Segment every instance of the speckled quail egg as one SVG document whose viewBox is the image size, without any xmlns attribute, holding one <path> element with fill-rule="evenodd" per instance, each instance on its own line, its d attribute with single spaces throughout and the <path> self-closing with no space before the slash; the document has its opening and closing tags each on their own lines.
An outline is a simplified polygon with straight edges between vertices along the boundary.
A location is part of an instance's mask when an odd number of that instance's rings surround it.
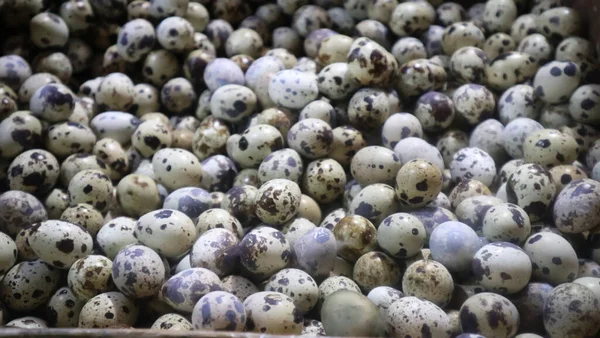
<svg viewBox="0 0 600 338">
<path fill-rule="evenodd" d="M 96 236 L 96 240 L 100 249 L 109 259 L 113 259 L 121 249 L 130 244 L 139 243 L 134 234 L 136 219 L 125 217 L 117 217 L 106 223 L 101 227 Z"/>
<path fill-rule="evenodd" d="M 18 253 L 17 246 L 12 238 L 6 234 L 0 231 L 0 274 L 5 274 L 9 269 L 13 267 L 17 260 Z"/>
<path fill-rule="evenodd" d="M 74 153 L 91 153 L 96 141 L 96 137 L 90 128 L 81 124 L 73 122 L 66 122 L 53 125 L 47 128 L 44 139 L 46 148 L 59 158 L 64 158 Z"/>
<path fill-rule="evenodd" d="M 390 28 L 397 36 L 402 36 L 418 34 L 426 29 L 434 22 L 436 14 L 434 7 L 428 3 L 403 3 L 398 5 L 397 5 L 392 13 L 390 20 Z"/>
<path fill-rule="evenodd" d="M 544 332 L 543 321 L 543 312 L 544 304 L 551 293 L 553 289 L 552 285 L 545 283 L 531 282 L 522 290 L 518 293 L 510 296 L 510 300 L 518 309 L 520 318 L 519 331 L 522 332 L 531 332 L 542 333 Z"/>
<path fill-rule="evenodd" d="M 597 181 L 585 178 L 586 179 L 572 181 L 559 193 L 553 207 L 553 217 L 555 226 L 562 232 L 567 233 L 581 233 L 595 228 L 598 224 L 600 216 L 600 186 Z"/>
<path fill-rule="evenodd" d="M 319 227 L 323 227 L 332 230 L 339 221 L 346 216 L 347 216 L 347 211 L 343 208 L 339 208 L 333 210 L 326 215 L 323 219 L 319 226 Z"/>
<path fill-rule="evenodd" d="M 335 126 L 337 121 L 336 112 L 332 105 L 326 100 L 320 99 L 321 100 L 316 100 L 310 103 L 301 110 L 298 119 L 302 120 L 310 118 L 315 118 L 320 119 L 327 123 L 331 126 Z"/>
<path fill-rule="evenodd" d="M 508 123 L 520 117 L 535 119 L 540 115 L 540 105 L 534 96 L 534 88 L 525 84 L 519 84 L 509 87 L 500 97 L 497 104 L 499 120 L 508 126 Z"/>
<path fill-rule="evenodd" d="M 46 303 L 50 298 L 56 289 L 60 286 L 59 281 L 61 274 L 60 270 L 56 269 L 40 260 L 19 262 L 15 265 L 5 274 L 3 279 L 0 284 L 0 295 L 2 302 L 9 310 L 16 311 L 31 311 Z"/>
<path fill-rule="evenodd" d="M 478 333 L 487 337 L 503 337 L 507 338 L 515 335 L 519 325 L 519 313 L 516 307 L 506 298 L 497 294 L 486 292 L 482 292 L 469 297 L 463 304 L 460 309 L 460 313 L 461 325 L 463 332 L 467 332 Z"/>
<path fill-rule="evenodd" d="M 11 190 L 0 194 L 0 230 L 9 236 L 13 237 L 23 229 L 35 223 L 41 222 L 48 219 L 48 214 L 42 203 L 35 196 L 23 191 Z"/>
<path fill-rule="evenodd" d="M 180 188 L 170 193 L 164 201 L 163 206 L 164 209 L 171 209 L 179 211 L 187 215 L 190 219 L 194 220 L 205 211 L 211 208 L 212 202 L 212 198 L 209 192 L 201 188 L 191 187 L 187 187 L 183 188 Z"/>
<path fill-rule="evenodd" d="M 34 253 L 48 264 L 61 269 L 68 269 L 78 259 L 87 256 L 91 251 L 93 247 L 92 237 L 85 229 L 78 225 L 62 221 L 54 220 L 49 220 L 34 225 L 30 233 L 28 241 Z"/>
<path fill-rule="evenodd" d="M 170 313 L 161 316 L 153 323 L 150 329 L 157 330 L 162 330 L 185 331 L 189 331 L 193 329 L 193 326 L 191 322 L 183 316 L 174 313 Z"/>
<path fill-rule="evenodd" d="M 568 101 L 571 95 L 579 85 L 581 76 L 581 71 L 578 65 L 569 61 L 552 61 L 541 67 L 537 72 L 533 81 L 534 95 L 538 98 L 547 103 L 559 103 Z"/>
<path fill-rule="evenodd" d="M 194 243 L 190 253 L 190 263 L 192 267 L 199 267 L 209 269 L 221 277 L 229 274 L 235 270 L 237 266 L 239 258 L 237 251 L 237 246 L 239 243 L 238 235 L 230 230 L 223 228 L 214 228 L 202 233 Z"/>
<path fill-rule="evenodd" d="M 454 221 L 448 221 L 440 224 L 432 230 L 429 240 L 429 246 L 432 258 L 440 263 L 451 272 L 459 272 L 468 271 L 471 266 L 471 262 L 475 254 L 480 247 L 480 242 L 476 232 L 466 224 Z"/>
<path fill-rule="evenodd" d="M 441 171 L 432 163 L 425 160 L 417 159 L 409 162 L 400 168 L 396 176 L 396 193 L 402 206 L 410 208 L 423 207 L 435 199 L 442 189 L 442 178 Z"/>
<path fill-rule="evenodd" d="M 303 325 L 303 329 L 300 335 L 303 336 L 324 336 L 326 335 L 324 327 L 322 323 L 322 322 L 312 319 L 305 319 Z"/>
<path fill-rule="evenodd" d="M 117 141 L 124 146 L 131 142 L 131 138 L 137 127 L 140 122 L 135 116 L 129 113 L 116 111 L 109 111 L 100 113 L 91 119 L 89 125 L 96 135 L 98 139 L 109 138 Z"/>
<path fill-rule="evenodd" d="M 134 85 L 131 79 L 126 74 L 120 73 L 111 73 L 103 78 L 99 85 L 97 93 L 94 95 L 99 108 L 103 110 L 126 111 L 133 105 L 133 99 L 135 94 Z"/>
<path fill-rule="evenodd" d="M 556 165 L 569 164 L 576 160 L 579 154 L 579 147 L 574 137 L 566 133 L 553 129 L 542 129 L 544 130 L 533 131 L 528 134 L 523 144 L 523 153 L 525 161 L 539 164 L 549 168 Z"/>
<path fill-rule="evenodd" d="M 39 88 L 34 92 L 29 101 L 29 108 L 33 116 L 38 116 L 44 120 L 50 122 L 59 122 L 66 121 L 73 112 L 75 104 L 75 97 L 71 90 L 67 87 L 59 83 L 48 83 Z"/>
<path fill-rule="evenodd" d="M 537 32 L 537 25 L 536 20 L 538 15 L 533 12 L 531 13 L 519 15 L 516 19 L 512 24 L 510 31 L 510 35 L 515 43 L 519 43 L 525 37 L 529 35 L 533 34 Z"/>
<path fill-rule="evenodd" d="M 122 26 L 117 39 L 117 51 L 122 58 L 130 62 L 136 62 L 143 58 L 147 53 L 151 51 L 155 43 L 156 35 L 154 28 L 150 22 L 144 19 L 134 19 Z"/>
<path fill-rule="evenodd" d="M 532 270 L 531 264 L 528 256 L 522 249 L 515 245 L 507 242 L 498 242 L 485 245 L 478 250 L 473 259 L 472 267 L 475 278 L 479 285 L 483 286 L 486 290 L 501 294 L 513 294 L 523 289 L 527 284 L 531 278 Z"/>
<path fill-rule="evenodd" d="M 203 176 L 203 170 L 200 162 L 193 153 L 182 149 L 165 148 L 157 151 L 152 158 L 152 165 L 158 182 L 171 190 L 179 189 L 177 188 L 200 186 Z"/>
<path fill-rule="evenodd" d="M 486 212 L 482 222 L 482 231 L 484 236 L 491 242 L 508 242 L 516 244 L 522 244 L 531 232 L 531 226 L 529 217 L 525 211 L 520 207 L 514 204 L 508 203 L 491 206 Z"/>
<path fill-rule="evenodd" d="M 350 99 L 348 103 L 348 109 L 347 113 L 349 122 L 355 127 L 361 129 L 375 129 L 381 126 L 389 116 L 390 112 L 389 110 L 390 106 L 387 94 L 382 90 L 376 89 L 364 88 L 357 91 Z"/>
<path fill-rule="evenodd" d="M 419 260 L 409 265 L 404 274 L 402 281 L 402 289 L 407 296 L 412 296 L 429 301 L 443 308 L 448 305 L 451 299 L 454 288 L 454 283 L 450 272 L 439 262 L 432 260 Z"/>
<path fill-rule="evenodd" d="M 446 82 L 447 76 L 445 69 L 436 62 L 426 59 L 414 59 L 400 66 L 398 79 L 396 84 L 396 88 L 400 94 L 410 97 L 415 97 L 423 94 L 431 90 L 438 90 L 442 89 L 444 83 Z"/>
<path fill-rule="evenodd" d="M 325 67 L 318 73 L 317 82 L 319 92 L 326 97 L 332 99 L 342 99 L 348 96 L 358 88 L 358 84 L 354 82 L 352 76 L 348 70 L 349 68 L 348 64 L 344 62 L 340 62 L 336 63 L 333 63 Z"/>
<path fill-rule="evenodd" d="M 299 186 L 295 182 L 285 179 L 273 179 L 262 185 L 257 192 L 256 207 L 256 214 L 264 223 L 276 225 L 282 224 L 288 221 L 296 215 L 300 203 L 301 193 Z"/>
<path fill-rule="evenodd" d="M 580 257 L 579 262 L 579 267 L 578 278 L 587 277 L 589 277 L 600 278 L 600 264 L 599 264 L 594 261 L 590 259 L 581 259 Z"/>
<path fill-rule="evenodd" d="M 24 317 L 18 318 L 6 323 L 5 327 L 11 328 L 32 329 L 48 329 L 48 323 L 44 320 L 40 318 L 31 316 L 26 316 Z"/>
<path fill-rule="evenodd" d="M 270 180 L 275 179 L 287 179 L 297 183 L 299 183 L 303 172 L 304 166 L 299 153 L 293 149 L 287 148 L 276 151 L 267 156 L 261 163 L 258 169 L 258 177 L 263 184 Z"/>
<path fill-rule="evenodd" d="M 520 52 L 526 53 L 530 55 L 536 59 L 538 63 L 542 65 L 549 61 L 554 55 L 554 47 L 548 40 L 545 36 L 541 34 L 536 33 L 527 36 L 522 39 L 517 49 Z"/>
<path fill-rule="evenodd" d="M 492 92 L 485 87 L 477 84 L 470 83 L 461 86 L 455 90 L 452 96 L 452 101 L 457 114 L 471 124 L 476 124 L 493 116 L 496 104 Z"/>
<path fill-rule="evenodd" d="M 71 288 L 65 286 L 57 290 L 47 303 L 46 310 L 46 318 L 50 327 L 77 327 L 80 312 L 85 303 L 85 301 L 78 299 L 74 293 L 69 289 Z"/>
<path fill-rule="evenodd" d="M 233 187 L 247 185 L 253 186 L 257 188 L 261 185 L 261 181 L 259 178 L 259 174 L 257 169 L 250 168 L 246 168 L 239 171 L 235 177 L 233 183 Z M 261 164 L 262 166 L 262 161 Z"/>
<path fill-rule="evenodd" d="M 529 237 L 525 243 L 523 248 L 528 255 L 532 263 L 533 271 L 532 277 L 538 280 L 555 285 L 572 281 L 577 277 L 578 269 L 578 265 L 577 254 L 569 242 L 561 236 L 551 232 L 540 232 Z"/>
<path fill-rule="evenodd" d="M 230 293 L 223 291 L 213 291 L 206 294 L 200 298 L 194 307 L 192 314 L 192 323 L 194 328 L 198 330 L 207 329 L 218 331 L 242 331 L 245 326 L 247 317 L 245 309 L 241 299 Z"/>
<path fill-rule="evenodd" d="M 455 208 L 464 200 L 470 197 L 480 196 L 484 195 L 491 196 L 492 194 L 488 187 L 480 181 L 473 179 L 469 179 L 460 181 L 452 190 L 448 196 L 450 200 L 452 208 Z"/>
<path fill-rule="evenodd" d="M 531 133 L 542 130 L 544 127 L 539 123 L 531 118 L 523 117 L 518 117 L 507 123 L 502 134 L 503 146 L 507 153 L 512 157 L 516 159 L 523 157 L 523 153 L 524 143 L 526 139 Z"/>
<path fill-rule="evenodd" d="M 488 186 L 492 184 L 496 175 L 496 168 L 494 160 L 488 153 L 478 148 L 471 147 L 459 150 L 453 157 L 453 159 L 450 165 L 450 169 L 453 180 L 460 181 L 466 179 L 474 179 L 479 181 Z"/>
<path fill-rule="evenodd" d="M 227 153 L 231 159 L 243 168 L 255 168 L 259 166 L 262 161 L 271 153 L 282 148 L 284 143 L 283 137 L 280 131 L 276 128 L 267 124 L 260 124 L 248 127 L 242 134 L 235 134 L 230 136 L 227 141 Z"/>
<path fill-rule="evenodd" d="M 494 119 L 488 119 L 478 124 L 472 132 L 469 142 L 469 146 L 481 149 L 490 155 L 496 164 L 500 166 L 502 164 L 507 160 L 507 155 L 504 149 L 502 139 L 502 135 L 504 128 L 501 122 Z"/>
<path fill-rule="evenodd" d="M 578 122 L 592 124 L 598 124 L 600 121 L 600 91 L 599 93 L 600 86 L 592 84 L 585 84 L 576 89 L 572 94 L 569 100 L 569 108 L 568 110 L 571 117 Z"/>
<path fill-rule="evenodd" d="M 222 291 L 219 277 L 213 272 L 204 268 L 191 268 L 178 273 L 174 275 L 163 284 L 160 292 L 165 302 L 178 311 L 186 313 L 192 313 L 195 305 L 201 297 L 213 291 Z"/>
<path fill-rule="evenodd" d="M 299 216 L 285 224 L 281 230 L 284 235 L 292 248 L 293 248 L 296 241 L 304 235 L 311 230 L 316 228 L 316 225 L 310 219 L 304 218 Z M 317 203 L 313 201 L 315 204 Z"/>
<path fill-rule="evenodd" d="M 504 90 L 519 83 L 521 83 L 535 75 L 538 68 L 538 64 L 536 60 L 528 54 L 514 51 L 502 54 L 489 62 L 486 66 L 485 71 L 488 83 L 491 88 L 498 90 Z"/>
<path fill-rule="evenodd" d="M 423 137 L 423 131 L 419 120 L 414 115 L 406 113 L 396 113 L 391 115 L 385 122 L 381 132 L 383 146 L 393 150 L 399 140 L 409 137 Z"/>
<path fill-rule="evenodd" d="M 263 226 L 254 229 L 247 233 L 241 241 L 239 245 L 240 259 L 243 267 L 253 274 L 259 277 L 268 277 L 280 270 L 287 267 L 292 257 L 292 252 L 289 245 L 282 232 L 271 227 Z"/>
<path fill-rule="evenodd" d="M 244 227 L 254 223 L 257 218 L 255 213 L 257 193 L 258 189 L 256 187 L 248 185 L 234 187 L 226 193 L 221 202 L 219 207 L 227 211 L 240 222 Z"/>
<path fill-rule="evenodd" d="M 60 217 L 60 220 L 81 226 L 94 238 L 104 223 L 104 218 L 101 213 L 90 205 L 85 203 L 80 203 L 75 206 L 66 208 Z"/>
<path fill-rule="evenodd" d="M 509 35 L 505 33 L 496 33 L 489 36 L 485 42 L 482 48 L 488 57 L 492 59 L 506 52 L 512 51 L 516 49 L 517 45 L 513 38 Z"/>
<path fill-rule="evenodd" d="M 516 204 L 527 212 L 531 222 L 534 222 L 544 217 L 556 195 L 556 187 L 549 173 L 541 166 L 537 164 L 522 164 L 509 178 L 506 187 L 508 202 Z"/>
<path fill-rule="evenodd" d="M 390 306 L 396 301 L 405 296 L 402 292 L 392 287 L 386 286 L 379 286 L 374 288 L 368 293 L 367 297 L 379 308 L 381 316 L 385 317 Z"/>
<path fill-rule="evenodd" d="M 113 285 L 111 276 L 112 270 L 112 261 L 104 256 L 98 255 L 91 255 L 77 260 L 71 267 L 68 274 L 67 281 L 70 289 L 77 298 L 82 301 L 86 301 L 95 296 L 103 292 L 112 291 Z"/>
<path fill-rule="evenodd" d="M 600 314 L 598 301 L 593 291 L 583 285 L 576 283 L 565 283 L 554 288 L 545 303 L 543 320 L 546 331 L 551 337 L 573 337 L 593 336 L 598 330 L 597 324 L 600 319 Z"/>
<path fill-rule="evenodd" d="M 440 152 L 437 148 L 421 138 L 413 137 L 409 137 L 400 140 L 394 148 L 394 152 L 398 155 L 401 161 L 405 163 L 415 159 L 422 159 L 430 162 L 440 169 L 440 171 L 444 170 L 444 161 Z"/>
<path fill-rule="evenodd" d="M 445 54 L 451 56 L 454 52 L 463 47 L 470 46 L 480 47 L 484 44 L 485 40 L 484 32 L 476 25 L 470 21 L 462 21 L 446 26 L 441 37 L 441 47 Z"/>
<path fill-rule="evenodd" d="M 196 221 L 196 227 L 198 236 L 202 235 L 202 234 L 211 229 L 217 228 L 221 228 L 229 230 L 235 234 L 241 239 L 244 233 L 242 226 L 239 221 L 226 210 L 218 208 L 209 209 L 201 213 L 198 217 Z"/>
<path fill-rule="evenodd" d="M 365 292 L 369 292 L 374 288 L 378 286 L 394 286 L 398 285 L 400 281 L 401 271 L 404 267 L 404 264 L 399 264 L 393 259 L 385 253 L 378 251 L 371 251 L 361 256 L 356 262 L 353 269 L 352 278 Z"/>
<path fill-rule="evenodd" d="M 223 290 L 228 292 L 238 297 L 242 301 L 252 294 L 259 292 L 259 289 L 249 280 L 247 278 L 236 275 L 230 275 L 223 278 L 221 282 Z"/>
<path fill-rule="evenodd" d="M 196 229 L 194 223 L 190 218 L 180 211 L 169 209 L 160 209 L 150 212 L 140 217 L 137 222 L 134 233 L 137 239 L 143 244 L 168 258 L 174 258 L 180 256 L 189 250 L 196 239 Z"/>
<path fill-rule="evenodd" d="M 316 305 L 319 298 L 319 289 L 317 284 L 309 274 L 301 270 L 292 268 L 288 269 L 283 269 L 270 277 L 265 286 L 265 291 L 272 291 L 282 293 L 292 298 L 297 309 L 303 313 L 305 313 L 309 311 Z"/>
<path fill-rule="evenodd" d="M 150 177 L 142 174 L 131 174 L 122 178 L 116 187 L 117 193 L 116 199 L 122 211 L 125 216 L 138 217 L 144 214 L 160 207 L 161 203 L 161 197 L 159 188 L 155 181 Z"/>
<path fill-rule="evenodd" d="M 42 124 L 38 119 L 26 111 L 18 111 L 11 114 L 0 123 L 0 157 L 8 159 L 12 159 L 25 151 L 37 147 L 42 139 Z"/>
<path fill-rule="evenodd" d="M 122 326 L 131 327 L 137 320 L 139 313 L 139 309 L 135 302 L 131 300 L 121 293 L 117 292 L 107 292 L 98 295 L 89 300 L 83 307 L 80 313 L 78 327 L 81 328 L 117 328 Z"/>
<path fill-rule="evenodd" d="M 287 136 L 287 140 L 289 147 L 296 151 L 301 155 L 309 159 L 314 159 L 326 156 L 330 152 L 333 142 L 333 134 L 331 126 L 327 123 L 319 119 L 313 118 L 307 118 L 299 121 L 291 127 Z"/>
<path fill-rule="evenodd" d="M 145 246 L 133 244 L 121 249 L 113 259 L 112 276 L 115 286 L 128 297 L 136 299 L 156 295 L 159 291 L 165 278 L 165 267 L 159 255 L 151 249 Z"/>
<path fill-rule="evenodd" d="M 343 258 L 349 261 L 354 262 L 365 253 L 376 250 L 377 244 L 377 231 L 374 225 L 366 218 L 358 215 L 351 215 L 343 218 L 335 225 L 333 232 L 338 243 L 338 254 Z"/>
<path fill-rule="evenodd" d="M 346 166 L 350 165 L 355 154 L 360 150 L 367 145 L 362 133 L 356 128 L 349 126 L 341 126 L 333 129 L 333 142 L 328 156 L 337 161 L 340 165 Z"/>
<path fill-rule="evenodd" d="M 365 37 L 358 37 L 351 45 L 348 53 L 347 64 L 347 70 L 351 78 L 356 83 L 363 85 L 374 85 L 387 83 L 398 67 L 397 62 L 393 55 L 375 41 Z"/>
<path fill-rule="evenodd" d="M 17 190 L 38 195 L 48 192 L 55 184 L 58 179 L 59 171 L 59 165 L 55 156 L 46 150 L 38 149 L 34 149 L 23 152 L 13 159 L 7 169 L 8 186 L 12 190 Z"/>
<path fill-rule="evenodd" d="M 279 292 L 264 291 L 253 294 L 246 299 L 243 304 L 247 314 L 246 329 L 253 332 L 258 332 L 272 334 L 298 334 L 302 331 L 304 318 L 300 311 L 294 304 L 293 299 Z"/>
<path fill-rule="evenodd" d="M 394 188 L 388 185 L 379 183 L 375 183 L 368 186 L 358 192 L 348 207 L 348 213 L 354 215 L 359 215 L 364 217 L 375 224 L 379 224 L 384 218 L 398 210 L 398 205 Z"/>
<path fill-rule="evenodd" d="M 313 277 L 318 278 L 326 277 L 334 269 L 338 248 L 336 238 L 333 232 L 327 228 L 323 227 L 317 227 L 309 231 L 296 240 L 293 246 L 293 250 L 295 255 L 295 262 L 296 266 L 309 274 Z"/>
<path fill-rule="evenodd" d="M 326 159 L 319 159 L 309 163 L 303 176 L 301 185 L 307 195 L 313 198 L 318 202 L 323 203 L 329 203 L 335 200 L 343 194 L 346 181 L 346 175 L 342 166 L 336 161 L 327 157 Z"/>
<path fill-rule="evenodd" d="M 490 32 L 508 32 L 510 29 L 512 24 L 518 15 L 518 10 L 514 0 L 491 0 L 486 3 L 482 19 L 486 30 Z"/>
<path fill-rule="evenodd" d="M 400 158 L 392 151 L 384 147 L 378 146 L 371 146 L 360 149 L 354 156 L 351 163 L 351 172 L 353 177 L 362 185 L 366 185 L 374 183 L 391 183 L 402 165 Z"/>
<path fill-rule="evenodd" d="M 147 120 L 138 125 L 131 137 L 132 146 L 144 157 L 149 158 L 160 150 L 170 146 L 172 141 L 172 133 L 168 125 L 158 120 Z"/>
<path fill-rule="evenodd" d="M 412 337 L 422 337 L 426 336 L 437 337 L 447 337 L 451 331 L 451 324 L 450 319 L 446 313 L 439 307 L 430 301 L 424 300 L 411 296 L 401 298 L 392 304 L 388 309 L 386 318 L 388 323 L 391 325 L 394 335 L 400 337 L 404 337 L 408 335 Z"/>
<path fill-rule="evenodd" d="M 101 212 L 106 211 L 110 202 L 113 197 L 113 187 L 110 178 L 100 170 L 89 169 L 78 172 L 70 181 L 68 187 L 70 205 L 74 206 L 80 203 L 86 203 L 91 205 Z"/>
<path fill-rule="evenodd" d="M 254 112 L 257 102 L 256 94 L 250 88 L 235 84 L 229 84 L 218 88 L 213 93 L 210 99 L 210 108 L 213 115 L 216 118 L 235 123 L 240 121 Z"/>
<path fill-rule="evenodd" d="M 316 99 L 318 95 L 317 75 L 296 70 L 291 69 L 277 72 L 269 84 L 269 97 L 280 106 L 295 109 L 300 109 L 310 102 Z"/>
<path fill-rule="evenodd" d="M 352 292 L 361 293 L 360 287 L 351 279 L 347 277 L 341 276 L 333 276 L 325 279 L 319 285 L 319 302 L 322 306 L 323 301 L 328 298 L 327 297 L 340 290 L 347 290 Z"/>
<path fill-rule="evenodd" d="M 425 228 L 427 233 L 427 241 L 434 229 L 441 224 L 448 221 L 457 221 L 456 216 L 450 211 L 446 209 L 439 207 L 424 207 L 410 212 L 410 214 L 416 217 L 421 221 Z"/>
</svg>

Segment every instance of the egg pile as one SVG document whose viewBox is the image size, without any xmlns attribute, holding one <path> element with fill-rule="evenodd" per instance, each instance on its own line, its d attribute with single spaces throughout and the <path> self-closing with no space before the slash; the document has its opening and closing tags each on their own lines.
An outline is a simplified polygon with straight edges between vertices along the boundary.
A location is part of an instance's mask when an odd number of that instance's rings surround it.
<svg viewBox="0 0 600 338">
<path fill-rule="evenodd" d="M 150 328 L 158 330 L 246 331 L 268 334 L 319 336 L 378 336 L 422 338 L 568 338 L 597 337 L 600 327 L 600 47 L 587 38 L 585 19 L 564 0 L 490 0 L 468 6 L 440 0 L 60 0 L 0 0 L 0 257 L 0 326 L 23 328 Z"/>
</svg>

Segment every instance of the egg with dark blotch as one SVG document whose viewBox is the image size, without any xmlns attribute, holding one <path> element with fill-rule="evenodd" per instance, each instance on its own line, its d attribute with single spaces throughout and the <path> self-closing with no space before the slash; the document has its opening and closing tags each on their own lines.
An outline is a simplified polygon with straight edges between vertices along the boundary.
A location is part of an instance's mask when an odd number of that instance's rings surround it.
<svg viewBox="0 0 600 338">
<path fill-rule="evenodd" d="M 575 283 L 565 283 L 552 290 L 544 305 L 543 320 L 546 331 L 550 337 L 560 337 L 569 338 L 594 336 L 598 331 L 598 324 L 600 321 L 600 311 L 599 302 L 592 290 L 583 285 Z"/>
<path fill-rule="evenodd" d="M 181 211 L 193 220 L 205 211 L 211 208 L 212 198 L 209 192 L 201 188 L 191 187 L 186 187 L 175 190 L 168 195 L 163 205 L 163 209 L 171 209 Z"/>
<path fill-rule="evenodd" d="M 192 268 L 183 271 L 169 278 L 163 285 L 160 292 L 165 302 L 176 310 L 186 313 L 191 313 L 199 299 L 210 292 L 222 290 L 220 278 L 213 272 L 204 268 Z"/>
</svg>

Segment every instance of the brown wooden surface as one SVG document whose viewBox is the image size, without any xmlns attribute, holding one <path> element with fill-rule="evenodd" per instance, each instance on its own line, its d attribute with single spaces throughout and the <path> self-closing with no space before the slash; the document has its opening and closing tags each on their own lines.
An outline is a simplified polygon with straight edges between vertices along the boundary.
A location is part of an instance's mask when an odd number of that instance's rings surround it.
<svg viewBox="0 0 600 338">
<path fill-rule="evenodd" d="M 589 31 L 589 35 L 590 39 L 596 44 L 596 50 L 600 52 L 600 0 L 565 0 L 565 5 L 577 9 L 581 14 L 583 20 L 588 25 Z"/>
</svg>

